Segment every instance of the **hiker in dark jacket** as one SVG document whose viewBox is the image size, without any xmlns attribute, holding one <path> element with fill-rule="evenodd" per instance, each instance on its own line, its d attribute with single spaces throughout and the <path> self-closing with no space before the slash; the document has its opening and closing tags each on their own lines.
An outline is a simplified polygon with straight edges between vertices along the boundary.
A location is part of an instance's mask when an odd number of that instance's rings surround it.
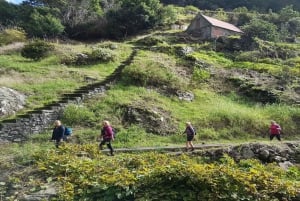
<svg viewBox="0 0 300 201">
<path fill-rule="evenodd" d="M 113 148 L 111 144 L 111 141 L 115 140 L 114 139 L 113 129 L 112 128 L 109 122 L 110 121 L 103 121 L 103 126 L 101 130 L 101 137 L 102 139 L 99 145 L 100 150 L 103 150 L 103 145 L 106 144 L 108 145 L 106 146 L 110 149 L 110 153 L 113 157 L 114 154 L 113 152 L 114 152 Z"/>
<path fill-rule="evenodd" d="M 196 134 L 194 129 L 192 125 L 191 126 L 191 122 L 186 122 L 186 127 L 184 132 L 182 133 L 187 135 L 186 147 L 186 151 L 188 151 L 189 147 L 191 147 L 191 151 L 194 151 L 194 146 L 192 142 L 192 141 L 194 138 L 195 134 Z"/>
<path fill-rule="evenodd" d="M 52 133 L 52 137 L 51 140 L 55 140 L 55 146 L 58 148 L 61 142 L 63 141 L 65 129 L 63 125 L 62 126 L 61 121 L 57 120 L 54 123 L 54 128 Z"/>
</svg>

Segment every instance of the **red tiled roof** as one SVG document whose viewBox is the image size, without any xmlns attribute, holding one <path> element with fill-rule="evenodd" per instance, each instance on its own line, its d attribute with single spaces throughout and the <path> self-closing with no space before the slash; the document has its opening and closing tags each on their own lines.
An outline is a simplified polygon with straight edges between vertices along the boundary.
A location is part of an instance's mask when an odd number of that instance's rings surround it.
<svg viewBox="0 0 300 201">
<path fill-rule="evenodd" d="M 243 31 L 242 31 L 238 28 L 232 24 L 219 20 L 216 19 L 211 17 L 206 16 L 201 14 L 201 16 L 203 16 L 211 25 L 222 28 L 233 31 L 241 33 L 243 33 Z"/>
</svg>

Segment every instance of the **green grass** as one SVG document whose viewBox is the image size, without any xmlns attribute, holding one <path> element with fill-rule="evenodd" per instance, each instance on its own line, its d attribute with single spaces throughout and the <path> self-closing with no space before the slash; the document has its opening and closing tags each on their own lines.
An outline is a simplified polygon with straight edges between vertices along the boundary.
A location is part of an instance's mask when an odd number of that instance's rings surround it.
<svg viewBox="0 0 300 201">
<path fill-rule="evenodd" d="M 216 67 L 224 67 L 232 65 L 232 60 L 225 58 L 223 53 L 219 53 L 212 51 L 204 51 L 200 50 L 202 51 L 195 52 L 190 55 L 192 56 L 198 60 L 199 60 L 206 63 Z"/>
<path fill-rule="evenodd" d="M 149 51 L 139 51 L 132 64 L 125 69 L 123 75 L 124 79 L 130 84 L 138 84 L 142 86 L 152 85 L 158 87 L 166 86 L 170 88 L 178 88 L 184 87 L 185 83 L 187 80 L 182 77 L 178 76 L 178 69 L 183 68 L 177 65 L 176 59 L 163 53 L 156 53 Z"/>
<path fill-rule="evenodd" d="M 84 81 L 86 76 L 94 78 L 96 80 L 100 81 L 109 75 L 128 57 L 131 52 L 131 46 L 119 44 L 117 50 L 118 56 L 114 62 L 93 64 L 94 65 L 78 66 L 66 66 L 60 63 L 60 55 L 52 55 L 40 61 L 34 61 L 21 57 L 18 53 L 7 55 L 0 55 L 0 68 L 3 76 L 0 79 L 1 86 L 9 87 L 17 90 L 23 93 L 27 96 L 25 111 L 30 110 L 58 100 L 63 93 L 69 93 L 77 88 L 89 84 Z M 77 51 L 86 51 L 86 49 L 91 48 L 83 45 L 73 45 L 68 48 L 73 48 Z M 62 44 L 60 45 L 56 44 L 57 53 L 62 49 L 68 47 Z"/>
<path fill-rule="evenodd" d="M 94 138 L 99 134 L 101 123 L 103 119 L 109 119 L 116 128 L 120 129 L 120 141 L 116 140 L 116 145 L 121 147 L 142 146 L 158 146 L 180 144 L 184 143 L 185 139 L 184 136 L 176 135 L 167 137 L 155 136 L 152 134 L 147 134 L 144 129 L 136 125 L 125 127 L 122 123 L 124 114 L 123 107 L 130 106 L 134 106 L 148 108 L 160 108 L 170 113 L 173 120 L 179 122 L 177 135 L 184 131 L 185 121 L 191 121 L 199 133 L 196 137 L 198 142 L 207 141 L 211 142 L 216 141 L 229 140 L 238 141 L 242 140 L 253 141 L 267 136 L 270 120 L 274 119 L 282 125 L 285 139 L 291 139 L 298 134 L 299 126 L 295 120 L 300 114 L 300 109 L 298 108 L 286 105 L 258 105 L 250 104 L 214 93 L 203 89 L 194 90 L 195 100 L 191 102 L 181 101 L 176 97 L 168 98 L 160 94 L 153 90 L 148 90 L 142 87 L 116 85 L 104 96 L 89 100 L 84 107 L 93 114 L 93 118 L 86 117 L 85 119 L 93 119 L 91 130 L 94 130 Z M 72 119 L 76 119 L 76 115 L 72 115 Z M 84 119 L 80 122 L 84 124 Z M 66 122 L 70 121 L 66 118 Z M 80 125 L 79 121 L 76 125 Z"/>
</svg>

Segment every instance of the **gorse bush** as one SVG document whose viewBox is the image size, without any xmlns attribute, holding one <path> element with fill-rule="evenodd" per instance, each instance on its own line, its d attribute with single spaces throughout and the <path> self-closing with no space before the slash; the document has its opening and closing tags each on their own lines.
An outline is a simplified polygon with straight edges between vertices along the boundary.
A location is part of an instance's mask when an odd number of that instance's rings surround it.
<svg viewBox="0 0 300 201">
<path fill-rule="evenodd" d="M 53 179 L 58 180 L 61 185 L 59 200 L 106 200 L 108 201 L 119 200 L 125 201 L 130 200 L 147 200 L 151 201 L 158 200 L 174 201 L 181 200 L 201 200 L 222 201 L 229 200 L 233 201 L 252 200 L 256 200 L 267 201 L 271 200 L 278 201 L 285 199 L 289 199 L 295 196 L 300 187 L 299 176 L 295 170 L 288 173 L 273 164 L 264 166 L 259 162 L 255 160 L 243 160 L 239 163 L 235 163 L 231 158 L 225 157 L 220 161 L 208 164 L 196 162 L 197 161 L 184 155 L 180 156 L 173 156 L 156 153 L 122 154 L 110 158 L 99 152 L 96 145 L 74 145 L 70 146 L 66 145 L 57 150 L 50 150 L 47 154 L 43 153 L 36 153 L 36 159 L 39 169 Z M 80 157 L 80 153 L 85 153 L 86 157 Z M 292 173 L 295 177 L 290 179 Z M 290 178 L 288 181 L 284 178 Z"/>
<path fill-rule="evenodd" d="M 117 55 L 113 52 L 115 51 L 105 48 L 98 48 L 91 51 L 92 52 L 74 53 L 64 53 L 64 54 L 61 58 L 61 63 L 68 65 L 85 65 L 99 63 L 105 63 L 115 61 Z"/>
<path fill-rule="evenodd" d="M 88 55 L 90 59 L 90 61 L 99 62 L 107 62 L 114 61 L 114 60 L 116 56 L 112 50 L 104 48 L 98 48 L 94 50 L 91 50 L 93 51 L 89 54 Z"/>
<path fill-rule="evenodd" d="M 148 36 L 150 37 L 146 37 L 137 41 L 138 44 L 141 45 L 149 46 L 153 46 L 164 43 L 164 41 L 162 37 L 154 36 Z"/>
<path fill-rule="evenodd" d="M 25 42 L 26 38 L 26 33 L 22 29 L 14 28 L 7 28 L 9 29 L 4 29 L 4 30 L 0 32 L 0 46 L 3 45 L 5 45 L 16 42 Z"/>
<path fill-rule="evenodd" d="M 21 52 L 21 54 L 23 57 L 35 60 L 39 60 L 47 56 L 51 50 L 54 50 L 54 46 L 51 44 L 41 40 L 38 40 L 31 42 L 25 45 Z"/>
</svg>

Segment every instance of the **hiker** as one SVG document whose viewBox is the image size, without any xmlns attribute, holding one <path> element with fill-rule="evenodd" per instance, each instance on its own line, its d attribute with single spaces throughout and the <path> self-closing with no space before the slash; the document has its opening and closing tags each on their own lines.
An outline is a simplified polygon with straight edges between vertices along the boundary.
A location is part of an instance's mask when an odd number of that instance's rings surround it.
<svg viewBox="0 0 300 201">
<path fill-rule="evenodd" d="M 194 151 L 194 146 L 192 142 L 192 140 L 193 140 L 196 133 L 195 134 L 195 130 L 191 124 L 191 122 L 186 122 L 186 127 L 184 132 L 182 133 L 187 135 L 186 147 L 186 151 L 188 151 L 189 147 L 191 147 L 191 151 Z"/>
<path fill-rule="evenodd" d="M 55 145 L 58 149 L 60 143 L 62 142 L 64 138 L 64 134 L 65 130 L 64 126 L 62 125 L 60 120 L 56 120 L 54 123 L 54 127 L 51 140 L 55 140 Z"/>
<path fill-rule="evenodd" d="M 280 125 L 276 123 L 276 122 L 272 120 L 271 123 L 270 128 L 269 126 L 270 141 L 272 141 L 275 136 L 279 142 L 280 140 L 281 142 L 281 129 Z"/>
<path fill-rule="evenodd" d="M 102 139 L 99 145 L 99 149 L 102 150 L 103 150 L 103 145 L 106 144 L 107 144 L 107 146 L 110 150 L 111 157 L 112 156 L 114 156 L 114 151 L 112 146 L 111 143 L 114 139 L 113 130 L 109 122 L 109 121 L 104 120 L 106 121 L 103 121 L 103 126 L 101 130 L 101 137 Z"/>
</svg>

